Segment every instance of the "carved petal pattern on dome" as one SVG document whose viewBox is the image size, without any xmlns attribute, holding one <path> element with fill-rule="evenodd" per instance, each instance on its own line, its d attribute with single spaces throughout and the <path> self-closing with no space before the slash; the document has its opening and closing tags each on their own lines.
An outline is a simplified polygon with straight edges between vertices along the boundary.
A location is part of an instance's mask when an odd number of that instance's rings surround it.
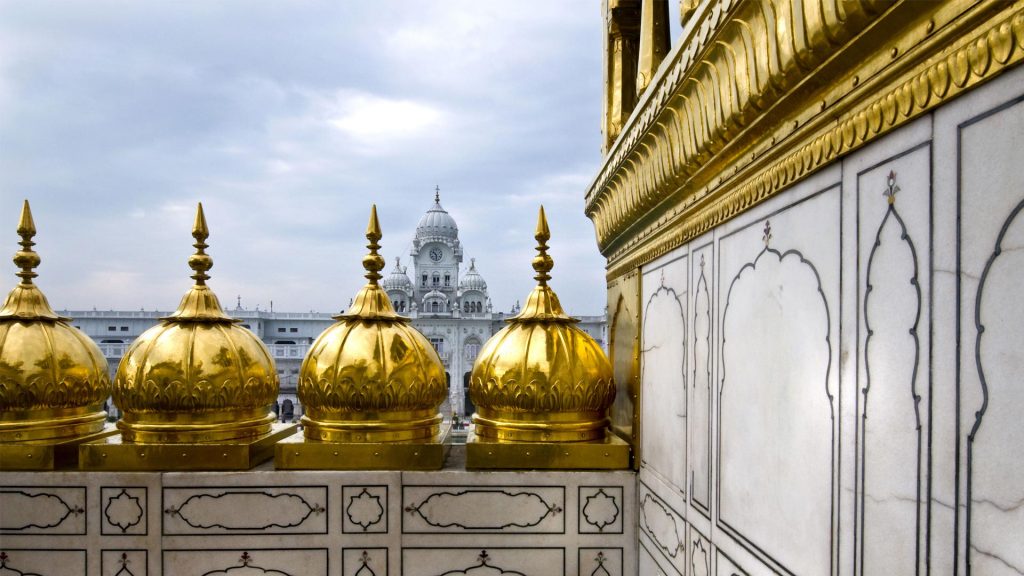
<svg viewBox="0 0 1024 576">
<path fill-rule="evenodd" d="M 64 322 L 24 324 L 17 322 L 2 322 L 0 326 L 0 410 L 30 410 L 56 408 L 75 408 L 100 404 L 106 399 L 110 389 L 110 383 L 105 361 L 98 347 Z M 3 343 L 16 341 L 24 342 L 47 342 L 45 346 L 10 346 L 8 351 Z M 35 354 L 26 354 L 27 349 Z"/>
<path fill-rule="evenodd" d="M 471 382 L 471 392 L 475 403 L 493 409 L 511 412 L 532 413 L 575 412 L 603 412 L 614 398 L 615 392 L 614 384 L 611 379 L 586 382 L 567 383 L 556 381 L 552 383 L 535 380 L 524 382 L 509 380 L 499 383 L 496 379 L 492 378 L 482 382 L 477 381 Z"/>
<path fill-rule="evenodd" d="M 426 383 L 395 380 L 384 383 L 369 381 L 356 382 L 349 377 L 336 381 L 324 378 L 314 382 L 313 378 L 305 377 L 298 383 L 298 393 L 307 409 L 318 409 L 341 414 L 368 411 L 384 411 L 389 412 L 434 409 L 443 401 L 446 395 L 446 387 L 444 382 L 434 379 Z"/>
<path fill-rule="evenodd" d="M 241 407 L 260 407 L 272 404 L 277 396 L 278 384 L 271 379 L 252 377 L 239 387 L 234 379 L 188 381 L 176 380 L 159 382 L 148 378 L 137 386 L 133 378 L 119 379 L 114 383 L 114 393 L 122 410 L 137 413 L 185 412 L 193 414 L 207 412 L 214 412 Z"/>
</svg>

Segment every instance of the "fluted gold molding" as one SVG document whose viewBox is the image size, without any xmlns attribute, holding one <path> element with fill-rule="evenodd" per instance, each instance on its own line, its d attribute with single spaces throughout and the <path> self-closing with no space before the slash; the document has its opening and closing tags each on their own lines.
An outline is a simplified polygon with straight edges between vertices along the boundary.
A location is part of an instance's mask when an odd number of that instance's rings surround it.
<svg viewBox="0 0 1024 576">
<path fill-rule="evenodd" d="M 784 189 L 830 162 L 989 79 L 1024 58 L 1024 2 L 954 1 L 941 3 L 899 2 L 841 3 L 848 8 L 845 20 L 829 19 L 830 9 L 820 10 L 813 19 L 806 12 L 818 3 L 767 1 L 741 3 L 725 15 L 726 0 L 703 13 L 708 48 L 682 72 L 678 68 L 696 48 L 678 50 L 673 67 L 659 79 L 656 96 L 644 101 L 606 160 L 605 166 L 587 195 L 587 215 L 594 221 L 600 248 L 609 261 L 608 278 L 614 278 L 665 253 Z M 783 46 L 779 23 L 765 24 L 768 5 L 787 17 L 784 30 L 803 22 Z M 821 6 L 841 7 L 838 2 L 824 2 Z"/>
</svg>

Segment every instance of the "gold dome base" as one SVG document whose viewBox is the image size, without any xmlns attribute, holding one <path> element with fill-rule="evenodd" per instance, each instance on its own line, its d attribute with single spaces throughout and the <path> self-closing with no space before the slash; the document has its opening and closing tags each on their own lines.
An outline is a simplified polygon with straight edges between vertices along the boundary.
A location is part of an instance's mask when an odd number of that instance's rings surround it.
<svg viewBox="0 0 1024 576">
<path fill-rule="evenodd" d="M 580 442 L 532 442 L 500 441 L 482 437 L 475 432 L 469 434 L 466 447 L 466 468 L 486 470 L 625 470 L 630 468 L 630 445 L 606 429 L 599 440 Z"/>
<path fill-rule="evenodd" d="M 27 443 L 46 442 L 55 443 L 91 435 L 103 430 L 107 415 L 100 405 L 86 406 L 78 408 L 56 408 L 27 411 L 3 411 L 0 415 L 0 443 Z"/>
<path fill-rule="evenodd" d="M 273 457 L 275 444 L 295 434 L 297 430 L 297 424 L 272 424 L 266 433 L 257 437 L 239 440 L 195 443 L 168 443 L 156 444 L 124 442 L 121 434 L 100 440 L 79 445 L 79 470 L 119 471 L 185 471 L 200 470 L 211 471 L 248 470 Z"/>
<path fill-rule="evenodd" d="M 45 471 L 75 469 L 79 463 L 79 444 L 94 441 L 118 434 L 116 428 L 111 425 L 105 428 L 101 426 L 99 430 L 71 438 L 18 442 L 8 442 L 0 443 L 0 471 Z"/>
<path fill-rule="evenodd" d="M 451 447 L 447 441 L 451 426 L 438 426 L 439 430 L 430 438 L 399 442 L 328 442 L 313 440 L 296 435 L 275 445 L 275 468 L 282 470 L 441 470 Z"/>
<path fill-rule="evenodd" d="M 276 416 L 268 411 L 261 411 L 254 412 L 216 413 L 216 421 L 203 422 L 203 414 L 183 414 L 179 413 L 157 414 L 125 414 L 117 423 L 123 442 L 142 444 L 196 444 L 218 442 L 238 442 L 256 439 L 270 432 L 272 424 L 276 421 Z"/>
<path fill-rule="evenodd" d="M 478 407 L 478 412 L 472 417 L 477 437 L 498 441 L 529 442 L 583 442 L 603 439 L 610 420 L 602 412 L 562 413 L 510 413 Z"/>
<path fill-rule="evenodd" d="M 371 443 L 401 442 L 429 440 L 438 435 L 443 418 L 441 414 L 431 410 L 381 413 L 353 413 L 345 414 L 345 419 L 333 419 L 328 415 L 318 413 L 315 409 L 308 408 L 306 414 L 300 419 L 304 429 L 304 436 L 307 440 L 324 442 Z"/>
</svg>

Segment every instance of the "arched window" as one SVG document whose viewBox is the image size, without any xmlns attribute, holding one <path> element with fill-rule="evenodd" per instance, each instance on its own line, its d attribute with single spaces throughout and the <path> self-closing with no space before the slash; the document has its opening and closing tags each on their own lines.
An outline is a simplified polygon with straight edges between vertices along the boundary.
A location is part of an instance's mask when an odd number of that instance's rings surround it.
<svg viewBox="0 0 1024 576">
<path fill-rule="evenodd" d="M 432 284 L 434 287 L 438 287 L 440 282 L 440 277 L 439 275 L 435 273 L 432 278 Z"/>
<path fill-rule="evenodd" d="M 434 312 L 440 312 L 440 303 L 436 301 L 432 301 L 434 302 L 431 302 L 431 311 Z"/>
<path fill-rule="evenodd" d="M 444 277 L 444 283 L 445 287 L 449 287 L 450 285 L 450 275 L 448 274 L 447 273 Z"/>
<path fill-rule="evenodd" d="M 427 274 L 423 274 L 421 280 L 421 285 L 424 287 L 428 286 L 427 285 L 428 278 Z"/>
</svg>

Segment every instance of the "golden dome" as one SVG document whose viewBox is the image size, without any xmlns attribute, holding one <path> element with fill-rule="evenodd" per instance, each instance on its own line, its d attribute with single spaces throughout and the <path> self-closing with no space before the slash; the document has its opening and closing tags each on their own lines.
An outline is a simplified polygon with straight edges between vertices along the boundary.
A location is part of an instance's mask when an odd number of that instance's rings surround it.
<svg viewBox="0 0 1024 576">
<path fill-rule="evenodd" d="M 447 384 L 443 366 L 438 355 L 426 338 L 409 324 L 409 319 L 396 314 L 386 293 L 378 284 L 385 262 L 377 252 L 382 235 L 374 205 L 366 234 L 370 252 L 362 261 L 368 282 L 358 293 L 349 311 L 336 317 L 337 322 L 322 333 L 312 345 L 302 364 L 297 394 L 306 411 L 302 419 L 306 439 L 339 442 L 368 442 L 428 439 L 438 434 L 442 417 L 438 408 L 447 396 Z"/>
<path fill-rule="evenodd" d="M 612 368 L 602 349 L 587 333 L 575 326 L 577 320 L 566 315 L 555 294 L 547 284 L 553 261 L 546 251 L 550 235 L 544 211 L 541 206 L 536 233 L 539 254 L 532 261 L 538 285 L 530 294 L 520 314 L 508 321 L 509 325 L 489 339 L 475 361 L 470 381 L 470 395 L 478 411 L 473 417 L 478 437 L 515 441 L 581 441 L 602 439 L 608 423 L 607 412 L 615 397 Z"/>
<path fill-rule="evenodd" d="M 206 284 L 213 259 L 204 252 L 209 234 L 203 210 L 199 203 L 193 233 L 197 252 L 188 260 L 196 283 L 183 297 L 177 310 L 135 340 L 120 363 L 113 386 L 113 401 L 124 413 L 117 425 L 125 441 L 144 443 L 194 443 L 252 439 L 269 432 L 275 419 L 269 408 L 278 395 L 279 382 L 274 362 L 267 348 L 252 332 L 237 325 L 236 321 L 225 314 L 216 296 Z"/>
<path fill-rule="evenodd" d="M 55 314 L 44 295 L 31 280 L 38 275 L 32 270 L 42 261 L 32 247 L 32 240 L 36 232 L 29 205 L 25 200 L 17 232 L 22 237 L 20 250 L 15 254 L 14 263 L 22 270 L 16 274 L 22 280 L 10 293 L 0 311 L 0 442 L 25 442 L 69 439 L 98 432 L 103 428 L 106 416 L 103 405 L 110 391 L 107 363 L 98 346 L 89 338 L 67 323 L 68 319 Z"/>
</svg>

